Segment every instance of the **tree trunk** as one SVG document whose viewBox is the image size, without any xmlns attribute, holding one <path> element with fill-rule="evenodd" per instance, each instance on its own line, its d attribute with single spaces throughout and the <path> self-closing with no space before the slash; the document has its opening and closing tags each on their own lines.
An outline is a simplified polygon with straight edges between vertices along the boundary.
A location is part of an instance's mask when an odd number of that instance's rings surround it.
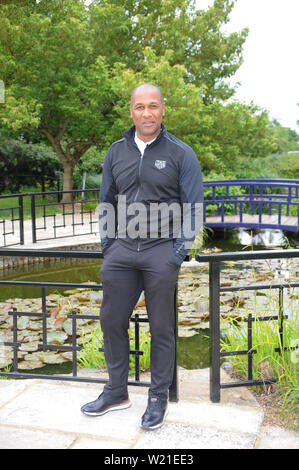
<svg viewBox="0 0 299 470">
<path fill-rule="evenodd" d="M 93 145 L 103 141 L 96 138 L 94 134 L 90 136 L 88 140 L 84 141 L 76 141 L 70 142 L 67 146 L 65 151 L 61 144 L 61 140 L 71 119 L 69 116 L 64 122 L 57 135 L 54 137 L 48 129 L 43 127 L 38 128 L 38 132 L 39 132 L 45 135 L 53 147 L 63 165 L 64 170 L 63 179 L 63 191 L 73 191 L 73 186 L 74 178 L 73 176 L 74 168 L 81 156 Z M 72 193 L 64 193 L 62 199 L 62 203 L 72 203 Z"/>
<path fill-rule="evenodd" d="M 73 175 L 74 167 L 73 162 L 65 161 L 63 165 L 64 166 L 63 183 L 63 191 L 69 191 L 73 190 L 73 184 L 74 180 Z M 72 193 L 63 193 L 63 197 L 61 202 L 67 203 L 72 202 Z"/>
</svg>

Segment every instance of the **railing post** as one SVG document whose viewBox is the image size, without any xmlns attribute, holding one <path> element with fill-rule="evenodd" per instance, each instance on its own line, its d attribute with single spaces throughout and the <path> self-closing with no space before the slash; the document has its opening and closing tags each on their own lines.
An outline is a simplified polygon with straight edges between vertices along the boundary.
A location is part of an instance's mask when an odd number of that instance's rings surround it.
<svg viewBox="0 0 299 470">
<path fill-rule="evenodd" d="M 137 314 L 135 314 L 135 352 L 136 350 L 135 359 L 135 380 L 138 381 L 140 380 L 140 367 L 139 348 L 139 315 Z"/>
<path fill-rule="evenodd" d="M 280 287 L 279 290 L 279 316 L 278 314 L 279 322 L 279 329 L 280 343 L 279 347 L 280 349 L 279 354 L 281 354 L 283 350 L 283 331 L 284 311 L 283 293 L 284 293 L 283 287 Z"/>
<path fill-rule="evenodd" d="M 251 215 L 254 215 L 254 198 L 253 191 L 253 187 L 250 183 L 249 189 L 250 193 L 250 199 L 251 211 Z"/>
<path fill-rule="evenodd" d="M 289 216 L 289 209 L 292 198 L 292 186 L 290 186 L 288 190 L 287 205 L 286 216 Z"/>
<path fill-rule="evenodd" d="M 220 402 L 220 304 L 220 267 L 219 262 L 212 262 L 211 260 L 209 267 L 209 299 L 210 321 L 210 342 L 211 340 L 210 349 L 210 398 L 212 402 Z"/>
<path fill-rule="evenodd" d="M 76 377 L 77 375 L 77 340 L 76 335 L 77 337 L 76 320 L 76 312 L 77 311 L 73 310 L 70 316 L 72 319 L 72 352 L 73 372 L 73 376 Z"/>
<path fill-rule="evenodd" d="M 43 352 L 46 352 L 47 350 L 47 346 L 46 348 L 47 342 L 47 320 L 46 301 L 46 288 L 44 287 L 41 288 L 42 294 L 42 315 L 43 313 L 42 319 L 42 323 L 43 339 L 42 348 Z"/>
<path fill-rule="evenodd" d="M 33 195 L 31 195 L 31 215 L 32 233 L 32 242 L 35 243 L 36 243 L 36 222 L 35 205 L 35 196 Z"/>
<path fill-rule="evenodd" d="M 17 322 L 17 309 L 15 308 L 12 309 L 13 315 L 13 371 L 16 372 L 18 371 L 18 341 Z"/>
<path fill-rule="evenodd" d="M 252 380 L 253 376 L 252 375 L 252 315 L 253 314 L 249 313 L 248 318 L 247 328 L 248 354 L 248 380 Z"/>
<path fill-rule="evenodd" d="M 21 194 L 19 197 L 19 221 L 20 239 L 20 244 L 23 245 L 24 245 L 24 220 L 23 201 L 23 197 Z"/>
</svg>

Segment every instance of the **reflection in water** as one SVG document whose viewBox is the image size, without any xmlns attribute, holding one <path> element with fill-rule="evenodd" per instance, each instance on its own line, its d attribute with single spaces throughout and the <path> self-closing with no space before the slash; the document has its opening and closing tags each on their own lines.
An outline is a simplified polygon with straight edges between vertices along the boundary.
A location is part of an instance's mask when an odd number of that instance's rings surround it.
<svg viewBox="0 0 299 470">
<path fill-rule="evenodd" d="M 21 266 L 10 270 L 8 275 L 5 271 L 0 279 L 7 280 L 27 281 L 38 282 L 52 282 L 75 283 L 82 283 L 89 282 L 100 283 L 100 268 L 102 260 L 94 262 L 74 259 L 67 259 L 61 262 L 50 262 L 46 264 L 32 265 Z M 0 286 L 0 301 L 10 298 L 36 298 L 41 297 L 41 287 L 13 286 Z M 52 287 L 47 289 L 47 294 L 53 292 L 62 294 L 65 288 Z"/>
<path fill-rule="evenodd" d="M 239 241 L 241 245 L 252 245 L 256 246 L 257 245 L 261 245 L 264 247 L 284 247 L 286 243 L 286 238 L 282 231 L 278 230 L 266 230 L 255 232 L 251 231 L 247 231 L 243 229 L 240 229 L 237 236 Z"/>
</svg>

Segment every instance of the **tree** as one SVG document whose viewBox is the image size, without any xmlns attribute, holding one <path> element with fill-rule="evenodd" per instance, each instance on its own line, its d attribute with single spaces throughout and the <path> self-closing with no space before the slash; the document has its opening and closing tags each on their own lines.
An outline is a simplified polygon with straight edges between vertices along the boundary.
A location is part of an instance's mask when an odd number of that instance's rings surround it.
<svg viewBox="0 0 299 470">
<path fill-rule="evenodd" d="M 74 166 L 87 149 L 99 142 L 104 143 L 105 132 L 109 127 L 109 115 L 112 106 L 109 79 L 109 71 L 104 59 L 95 50 L 95 39 L 89 25 L 89 17 L 83 1 L 73 0 L 65 2 L 59 1 L 42 1 L 32 6 L 32 2 L 23 2 L 24 6 L 20 7 L 14 3 L 0 7 L 0 65 L 6 85 L 6 101 L 2 109 L 2 123 L 16 130 L 28 129 L 43 134 L 53 147 L 63 165 L 64 171 L 64 190 L 71 190 L 73 185 L 73 174 Z M 70 200 L 67 194 L 64 201 Z"/>
<path fill-rule="evenodd" d="M 239 33 L 225 34 L 221 31 L 222 26 L 227 23 L 235 2 L 231 0 L 214 0 L 214 4 L 206 10 L 200 9 L 200 1 L 190 0 L 145 0 L 141 2 L 133 0 L 110 0 L 111 4 L 118 6 L 122 5 L 132 20 L 129 25 L 127 36 L 127 46 L 126 53 L 128 57 L 127 66 L 136 71 L 141 71 L 144 55 L 144 48 L 149 47 L 153 49 L 158 57 L 163 57 L 168 50 L 174 51 L 169 65 L 182 65 L 186 68 L 185 81 L 203 87 L 202 94 L 205 104 L 215 99 L 226 99 L 234 94 L 234 90 L 230 88 L 224 80 L 234 75 L 242 63 L 242 48 L 248 34 L 247 27 Z"/>
<path fill-rule="evenodd" d="M 73 173 L 75 165 L 88 149 L 95 145 L 103 149 L 107 148 L 112 141 L 120 137 L 126 121 L 129 125 L 127 109 L 131 87 L 149 78 L 160 85 L 167 100 L 168 113 L 166 119 L 168 128 L 196 148 L 206 170 L 225 166 L 225 159 L 221 157 L 221 145 L 226 139 L 221 127 L 222 118 L 231 108 L 222 109 L 224 101 L 234 93 L 225 83 L 225 79 L 234 74 L 242 61 L 241 50 L 248 31 L 226 35 L 221 32 L 221 26 L 227 21 L 234 2 L 230 0 L 215 0 L 214 5 L 207 10 L 197 10 L 195 0 L 93 0 L 88 7 L 83 0 L 20 0 L 0 3 L 0 70 L 6 86 L 6 103 L 0 107 L 0 119 L 2 124 L 19 132 L 36 132 L 44 136 L 53 147 L 63 165 L 64 171 L 64 190 L 71 190 L 73 186 Z M 218 126 L 218 132 L 211 130 L 215 122 Z M 65 194 L 64 201 L 70 200 Z"/>
<path fill-rule="evenodd" d="M 294 130 L 287 127 L 282 126 L 278 121 L 274 119 L 272 123 L 273 128 L 275 137 L 277 141 L 277 152 L 281 153 L 291 151 L 299 151 L 299 137 L 298 133 Z"/>
</svg>

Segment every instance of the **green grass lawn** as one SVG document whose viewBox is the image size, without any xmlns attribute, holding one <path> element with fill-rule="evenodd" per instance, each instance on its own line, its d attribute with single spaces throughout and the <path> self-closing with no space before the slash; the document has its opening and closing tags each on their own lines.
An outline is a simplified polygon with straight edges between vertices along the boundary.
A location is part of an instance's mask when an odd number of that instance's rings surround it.
<svg viewBox="0 0 299 470">
<path fill-rule="evenodd" d="M 14 218 L 19 218 L 19 197 L 13 196 L 14 197 L 4 198 L 0 197 L 0 219 L 11 219 L 12 214 L 13 212 Z M 23 211 L 25 220 L 31 218 L 31 200 L 30 196 L 23 196 Z M 35 201 L 35 205 L 44 203 L 55 202 L 55 197 L 57 203 L 57 199 L 55 195 L 50 195 L 52 196 L 47 196 L 47 199 L 43 199 L 42 196 L 36 196 Z M 43 217 L 43 207 L 37 206 L 35 209 L 36 217 Z M 62 213 L 61 207 L 55 204 L 56 205 L 51 206 L 51 213 Z"/>
<path fill-rule="evenodd" d="M 55 214 L 62 213 L 62 206 L 58 203 L 56 194 L 49 194 L 44 198 L 40 195 L 35 197 L 35 218 L 43 217 L 45 209 L 47 215 L 51 214 Z M 5 197 L 0 197 L 0 220 L 7 219 L 11 219 L 13 214 L 14 218 L 19 219 L 19 196 Z M 31 219 L 31 196 L 23 196 L 23 208 L 24 220 Z M 98 202 L 88 201 L 83 204 L 83 210 L 95 210 Z M 92 192 L 89 196 L 87 193 L 86 199 L 90 198 L 94 199 L 96 198 Z M 66 213 L 72 211 L 67 205 L 65 208 Z M 43 204 L 51 204 L 44 209 Z M 80 198 L 82 193 L 78 194 L 78 198 Z"/>
</svg>

